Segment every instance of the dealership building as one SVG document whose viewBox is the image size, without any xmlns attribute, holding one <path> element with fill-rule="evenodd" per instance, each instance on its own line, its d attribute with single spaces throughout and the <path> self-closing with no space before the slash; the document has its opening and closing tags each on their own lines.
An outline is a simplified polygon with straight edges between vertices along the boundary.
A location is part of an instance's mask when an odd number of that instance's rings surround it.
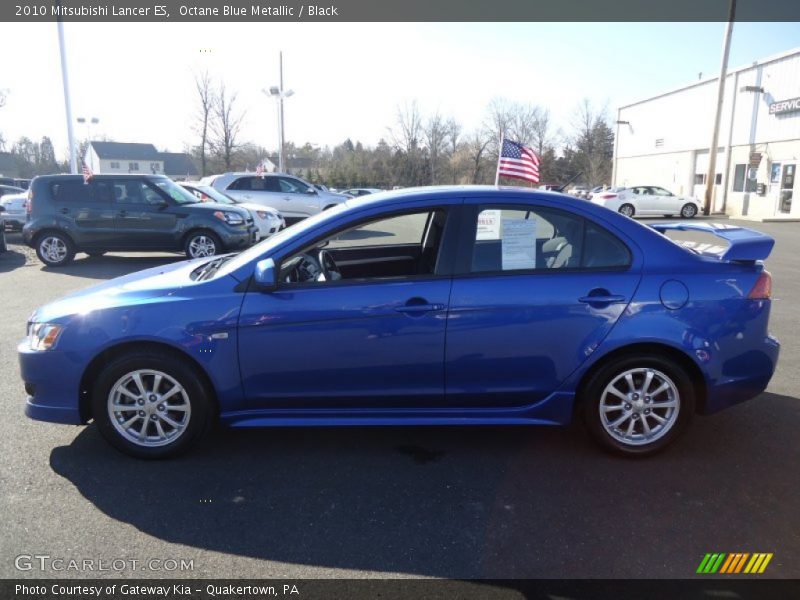
<svg viewBox="0 0 800 600">
<path fill-rule="evenodd" d="M 723 213 L 735 218 L 758 220 L 800 220 L 800 187 L 796 175 L 800 160 L 800 47 L 728 72 L 720 122 L 712 212 Z M 617 114 L 613 175 L 613 184 L 620 186 L 653 185 L 663 187 L 677 194 L 704 197 L 714 116 L 717 105 L 718 78 L 707 79 L 619 108 Z"/>
</svg>

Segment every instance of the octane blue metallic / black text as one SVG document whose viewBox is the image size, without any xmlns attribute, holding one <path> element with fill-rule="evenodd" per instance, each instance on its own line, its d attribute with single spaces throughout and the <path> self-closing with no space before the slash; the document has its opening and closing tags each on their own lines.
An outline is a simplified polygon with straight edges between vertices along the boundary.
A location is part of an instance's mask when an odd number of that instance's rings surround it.
<svg viewBox="0 0 800 600">
<path fill-rule="evenodd" d="M 28 398 L 26 412 L 34 419 L 79 425 L 93 419 L 105 437 L 119 449 L 140 457 L 170 456 L 190 446 L 215 419 L 230 426 L 565 424 L 579 408 L 593 436 L 607 447 L 629 455 L 656 452 L 675 438 L 695 412 L 710 413 L 757 396 L 767 385 L 775 368 L 780 345 L 768 332 L 771 280 L 762 263 L 773 247 L 773 239 L 749 229 L 695 222 L 647 226 L 605 208 L 559 194 L 510 188 L 465 187 L 406 190 L 351 200 L 289 228 L 238 255 L 191 260 L 139 272 L 83 290 L 34 311 L 18 353 Z M 679 243 L 665 236 L 668 230 L 703 231 L 724 244 Z"/>
</svg>

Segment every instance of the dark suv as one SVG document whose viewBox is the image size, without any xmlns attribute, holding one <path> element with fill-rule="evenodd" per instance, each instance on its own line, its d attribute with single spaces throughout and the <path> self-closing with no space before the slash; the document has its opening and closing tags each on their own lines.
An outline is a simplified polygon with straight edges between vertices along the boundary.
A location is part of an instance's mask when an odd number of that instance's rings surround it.
<svg viewBox="0 0 800 600">
<path fill-rule="evenodd" d="M 36 177 L 31 183 L 28 220 L 23 229 L 24 242 L 35 249 L 40 260 L 50 266 L 61 266 L 70 262 L 78 250 L 95 257 L 109 251 L 184 251 L 189 258 L 204 257 L 249 246 L 255 239 L 256 229 L 248 212 L 235 206 L 201 202 L 193 195 L 165 176 L 133 175 L 94 175 L 87 184 L 81 175 L 54 175 Z"/>
</svg>

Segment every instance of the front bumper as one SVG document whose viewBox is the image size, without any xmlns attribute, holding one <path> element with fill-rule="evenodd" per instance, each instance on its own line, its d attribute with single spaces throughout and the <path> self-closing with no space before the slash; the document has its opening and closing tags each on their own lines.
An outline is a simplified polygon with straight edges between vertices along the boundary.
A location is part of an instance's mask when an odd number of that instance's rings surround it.
<svg viewBox="0 0 800 600">
<path fill-rule="evenodd" d="M 42 351 L 31 351 L 26 338 L 17 346 L 21 375 L 27 394 L 25 414 L 32 419 L 65 424 L 81 424 L 85 422 L 81 415 L 79 398 L 80 378 L 84 368 L 73 354 L 56 350 Z"/>
<path fill-rule="evenodd" d="M 251 225 L 246 228 L 227 228 L 223 231 L 219 233 L 222 242 L 226 250 L 232 251 L 241 249 L 251 246 L 257 239 L 258 231 L 255 225 Z"/>
</svg>

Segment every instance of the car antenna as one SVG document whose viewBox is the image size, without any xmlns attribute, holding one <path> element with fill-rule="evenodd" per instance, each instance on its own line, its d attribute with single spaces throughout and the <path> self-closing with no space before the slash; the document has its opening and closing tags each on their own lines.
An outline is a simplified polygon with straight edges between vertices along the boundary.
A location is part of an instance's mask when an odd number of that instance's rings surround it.
<svg viewBox="0 0 800 600">
<path fill-rule="evenodd" d="M 563 185 L 556 190 L 556 191 L 560 193 L 563 192 L 566 187 L 580 176 L 581 176 L 583 172 L 579 171 Z"/>
</svg>

